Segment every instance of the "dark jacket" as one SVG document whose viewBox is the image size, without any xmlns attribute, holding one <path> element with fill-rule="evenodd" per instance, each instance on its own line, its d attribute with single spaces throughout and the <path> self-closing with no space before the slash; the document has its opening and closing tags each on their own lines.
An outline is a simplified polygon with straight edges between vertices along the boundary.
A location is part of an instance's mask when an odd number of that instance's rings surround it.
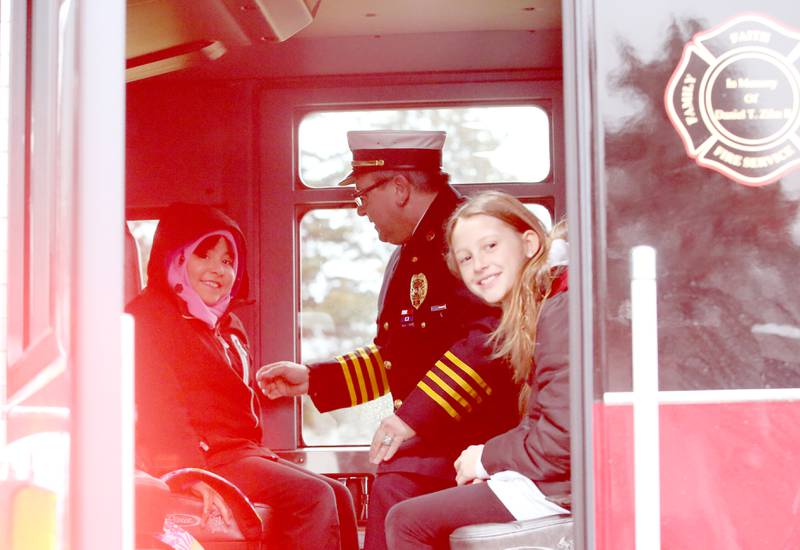
<svg viewBox="0 0 800 550">
<path fill-rule="evenodd" d="M 174 205 L 165 212 L 155 234 L 148 269 L 148 287 L 127 306 L 136 321 L 135 333 L 136 387 L 137 421 L 136 425 L 137 457 L 142 467 L 156 476 L 179 467 L 209 468 L 243 456 L 275 456 L 261 445 L 258 396 L 252 390 L 253 367 L 248 348 L 248 338 L 239 319 L 228 311 L 220 319 L 216 329 L 212 330 L 203 322 L 188 315 L 183 301 L 167 286 L 166 261 L 171 252 L 211 231 L 225 229 L 232 233 L 236 241 L 238 260 L 237 277 L 233 287 L 234 301 L 246 295 L 246 250 L 244 238 L 237 224 L 216 209 L 203 206 Z M 250 384 L 243 381 L 245 373 Z"/>
<path fill-rule="evenodd" d="M 569 352 L 568 293 L 562 291 L 546 300 L 543 306 L 537 328 L 537 343 L 534 355 L 534 366 L 529 379 L 531 390 L 526 415 L 516 428 L 490 439 L 484 446 L 481 462 L 489 474 L 507 470 L 514 470 L 533 480 L 545 495 L 563 505 L 569 505 L 570 485 L 570 422 L 568 358 Z"/>
<path fill-rule="evenodd" d="M 452 188 L 446 187 L 436 197 L 408 242 L 396 249 L 387 266 L 380 296 L 377 335 L 373 343 L 325 362 L 311 364 L 310 394 L 316 406 L 322 411 L 361 404 L 391 391 L 397 414 L 419 434 L 405 443 L 394 459 L 381 465 L 381 471 L 399 471 L 453 478 L 452 461 L 466 445 L 482 442 L 495 434 L 511 428 L 517 423 L 516 398 L 517 389 L 511 381 L 511 372 L 504 362 L 492 359 L 487 337 L 497 325 L 501 309 L 487 305 L 469 292 L 461 281 L 451 274 L 446 264 L 444 225 L 462 199 Z"/>
</svg>

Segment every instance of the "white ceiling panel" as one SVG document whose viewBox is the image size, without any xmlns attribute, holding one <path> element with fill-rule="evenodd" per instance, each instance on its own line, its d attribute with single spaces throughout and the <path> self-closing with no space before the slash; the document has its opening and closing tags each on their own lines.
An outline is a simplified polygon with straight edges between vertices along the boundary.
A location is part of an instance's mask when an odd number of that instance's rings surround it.
<svg viewBox="0 0 800 550">
<path fill-rule="evenodd" d="M 440 32 L 559 29 L 561 25 L 561 4 L 559 0 L 322 0 L 313 23 L 298 34 L 301 38 L 374 35 L 409 34 Z"/>
</svg>

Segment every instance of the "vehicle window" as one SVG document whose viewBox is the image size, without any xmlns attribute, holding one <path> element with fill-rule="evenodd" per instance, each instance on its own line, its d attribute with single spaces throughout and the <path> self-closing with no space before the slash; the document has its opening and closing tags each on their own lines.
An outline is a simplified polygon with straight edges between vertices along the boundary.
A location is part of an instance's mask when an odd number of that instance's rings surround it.
<svg viewBox="0 0 800 550">
<path fill-rule="evenodd" d="M 544 205 L 536 203 L 526 203 L 525 206 L 530 211 L 543 223 L 544 227 L 548 230 L 552 228 L 553 224 L 552 216 L 549 210 Z"/>
<path fill-rule="evenodd" d="M 354 209 L 317 209 L 306 214 L 300 222 L 301 264 L 301 305 L 300 309 L 301 359 L 303 363 L 326 359 L 348 350 L 371 343 L 376 333 L 375 317 L 378 307 L 377 302 L 385 266 L 394 247 L 380 242 L 366 218 L 358 217 Z M 304 397 L 302 437 L 306 445 L 368 444 L 380 419 L 392 411 L 391 395 L 365 404 L 324 414 L 319 413 L 308 396 Z"/>
<path fill-rule="evenodd" d="M 136 243 L 140 283 L 140 289 L 147 285 L 147 267 L 155 231 L 158 224 L 158 220 L 128 220 L 127 226 Z"/>
<path fill-rule="evenodd" d="M 300 222 L 301 282 L 300 328 L 301 332 L 301 362 L 306 363 L 328 359 L 341 353 L 371 343 L 376 333 L 375 319 L 378 311 L 378 298 L 385 268 L 394 246 L 382 243 L 366 218 L 358 216 L 353 208 L 317 209 L 306 214 Z M 304 395 L 302 434 L 303 442 L 308 446 L 368 444 L 381 418 L 392 412 L 392 399 L 390 394 L 371 402 L 322 414 L 317 410 L 310 398 Z M 527 204 L 528 208 L 542 220 L 547 228 L 552 225 L 550 212 L 541 204 Z"/>
<path fill-rule="evenodd" d="M 542 182 L 549 176 L 551 167 L 550 124 L 548 115 L 542 107 L 531 105 L 447 107 L 416 109 L 395 109 L 313 112 L 304 117 L 299 126 L 299 171 L 301 180 L 305 185 L 316 188 L 334 186 L 349 172 L 351 156 L 343 128 L 366 130 L 387 129 L 442 130 L 448 133 L 443 153 L 443 165 L 454 183 L 500 183 Z"/>
</svg>

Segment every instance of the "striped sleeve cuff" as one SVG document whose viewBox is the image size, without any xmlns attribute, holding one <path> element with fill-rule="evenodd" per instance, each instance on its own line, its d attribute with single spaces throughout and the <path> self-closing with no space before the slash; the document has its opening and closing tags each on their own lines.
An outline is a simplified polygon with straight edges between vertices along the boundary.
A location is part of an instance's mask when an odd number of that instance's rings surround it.
<svg viewBox="0 0 800 550">
<path fill-rule="evenodd" d="M 389 385 L 383 361 L 379 351 L 375 345 L 361 347 L 349 353 L 335 357 L 342 369 L 342 373 L 349 395 L 351 406 L 365 403 L 384 395 L 389 392 Z"/>
<path fill-rule="evenodd" d="M 448 351 L 437 361 L 434 367 L 427 372 L 425 376 L 416 386 L 436 404 L 443 409 L 453 419 L 460 420 L 463 414 L 471 412 L 474 405 L 482 403 L 483 399 L 491 395 L 492 389 L 475 369 L 455 355 L 452 351 Z"/>
</svg>

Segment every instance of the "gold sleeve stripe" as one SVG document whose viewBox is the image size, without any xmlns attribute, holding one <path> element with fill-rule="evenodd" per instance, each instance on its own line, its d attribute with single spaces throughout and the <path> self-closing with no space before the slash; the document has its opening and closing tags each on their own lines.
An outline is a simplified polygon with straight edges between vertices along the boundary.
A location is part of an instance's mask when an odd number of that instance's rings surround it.
<svg viewBox="0 0 800 550">
<path fill-rule="evenodd" d="M 358 403 L 364 403 L 369 400 L 366 388 L 364 377 L 360 363 L 358 359 L 353 352 L 348 353 L 348 355 L 352 364 L 353 364 L 358 382 L 360 393 L 361 399 Z"/>
<path fill-rule="evenodd" d="M 483 388 L 487 395 L 491 395 L 492 391 L 491 387 L 487 384 L 477 372 L 468 365 L 455 356 L 451 351 L 447 351 L 445 355 L 449 360 L 463 371 L 467 373 L 474 381 L 478 383 L 481 388 Z"/>
<path fill-rule="evenodd" d="M 432 380 L 450 396 L 469 412 L 472 412 L 472 405 L 468 402 L 437 375 L 429 370 L 426 376 Z"/>
<path fill-rule="evenodd" d="M 345 359 L 343 356 L 339 356 L 337 359 L 342 367 L 344 377 L 347 387 L 351 401 L 351 406 L 354 406 L 358 404 L 354 387 L 351 375 L 350 376 L 349 368 Z"/>
<path fill-rule="evenodd" d="M 458 420 L 461 418 L 459 413 L 448 403 L 432 389 L 423 381 L 419 381 L 417 386 L 439 405 L 452 417 Z"/>
<path fill-rule="evenodd" d="M 369 346 L 369 350 L 376 359 L 379 369 L 383 386 L 383 391 L 382 396 L 388 393 L 390 389 L 389 383 L 387 377 L 383 360 L 377 347 L 373 344 Z"/>
<path fill-rule="evenodd" d="M 364 348 L 358 348 L 357 351 L 366 365 L 373 394 L 373 399 L 380 396 L 376 377 L 372 362 L 369 356 Z"/>
<path fill-rule="evenodd" d="M 472 387 L 459 375 L 441 361 L 437 361 L 435 365 L 444 372 L 449 377 L 454 381 L 479 403 L 481 403 L 482 399 Z"/>
</svg>

